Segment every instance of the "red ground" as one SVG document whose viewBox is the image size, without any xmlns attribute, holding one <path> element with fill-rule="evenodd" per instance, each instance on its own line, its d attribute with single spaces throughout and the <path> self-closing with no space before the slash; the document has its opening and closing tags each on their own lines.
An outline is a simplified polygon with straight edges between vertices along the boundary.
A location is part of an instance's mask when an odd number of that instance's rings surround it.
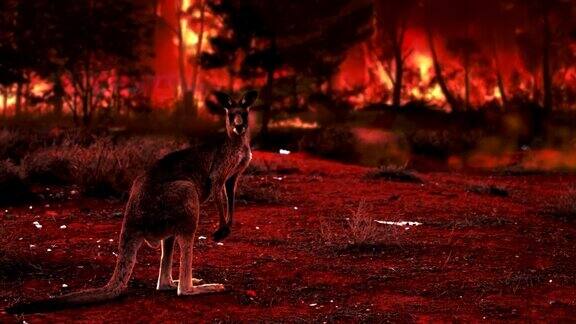
<svg viewBox="0 0 576 324">
<path fill-rule="evenodd" d="M 576 225 L 544 215 L 545 206 L 556 199 L 576 178 L 564 175 L 498 176 L 434 173 L 423 174 L 424 184 L 406 183 L 365 179 L 368 169 L 319 160 L 300 155 L 281 156 L 276 154 L 258 153 L 255 158 L 266 161 L 268 166 L 289 165 L 300 170 L 277 181 L 270 175 L 248 177 L 243 180 L 256 187 L 267 181 L 277 183 L 281 202 L 274 204 L 239 203 L 233 235 L 220 246 L 210 240 L 198 240 L 195 251 L 195 277 L 226 284 L 230 291 L 217 295 L 178 298 L 174 292 L 154 291 L 160 252 L 144 245 L 125 298 L 104 304 L 22 317 L 0 315 L 0 322 L 25 320 L 29 323 L 50 321 L 117 322 L 163 321 L 172 322 L 221 321 L 354 321 L 383 322 L 499 320 L 508 321 L 543 320 L 551 322 L 576 318 Z M 32 209 L 21 207 L 3 211 L 0 244 L 0 309 L 19 299 L 28 300 L 104 284 L 112 272 L 123 206 L 121 202 L 83 199 L 74 194 L 62 202 L 34 203 Z M 351 246 L 344 239 L 328 244 L 326 240 L 326 228 L 342 229 L 350 212 L 361 200 L 365 201 L 375 219 L 420 221 L 424 225 L 407 229 L 382 225 L 387 234 L 382 243 L 359 247 Z M 467 187 L 476 184 L 496 184 L 509 190 L 508 197 L 468 192 Z M 200 235 L 210 236 L 217 217 L 211 208 L 203 217 Z M 33 226 L 34 220 L 42 225 L 41 230 Z"/>
</svg>

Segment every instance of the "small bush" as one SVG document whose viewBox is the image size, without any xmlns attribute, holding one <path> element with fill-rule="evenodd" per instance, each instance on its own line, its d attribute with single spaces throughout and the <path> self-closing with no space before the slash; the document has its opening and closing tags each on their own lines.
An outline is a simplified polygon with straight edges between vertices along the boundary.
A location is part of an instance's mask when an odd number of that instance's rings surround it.
<svg viewBox="0 0 576 324">
<path fill-rule="evenodd" d="M 370 212 L 368 204 L 364 201 L 361 201 L 356 208 L 350 211 L 349 217 L 347 217 L 345 225 L 341 227 L 334 227 L 330 226 L 325 223 L 321 223 L 320 230 L 320 235 L 324 242 L 328 244 L 335 244 L 341 242 L 345 242 L 350 247 L 365 247 L 374 246 L 380 244 L 387 239 L 395 238 L 398 236 L 399 226 L 388 226 L 377 223 L 375 219 Z"/>
<path fill-rule="evenodd" d="M 73 162 L 74 154 L 71 152 L 72 148 L 50 147 L 52 148 L 42 149 L 32 153 L 24 158 L 22 165 L 27 178 L 31 183 L 50 184 L 70 184 L 73 179 L 74 167 L 75 167 Z"/>
<path fill-rule="evenodd" d="M 381 232 L 381 226 L 377 223 L 368 210 L 365 201 L 361 201 L 358 206 L 357 209 L 352 212 L 347 223 L 347 234 L 349 243 L 356 245 L 372 244 L 373 243 L 380 238 Z"/>
<path fill-rule="evenodd" d="M 491 195 L 501 197 L 505 197 L 509 196 L 509 191 L 505 188 L 492 184 L 490 185 L 482 184 L 480 185 L 473 185 L 468 187 L 467 190 L 469 192 L 478 194 L 483 195 Z"/>
<path fill-rule="evenodd" d="M 286 163 L 280 163 L 276 161 L 268 161 L 264 160 L 254 159 L 250 163 L 245 172 L 246 175 L 261 175 L 272 174 L 285 175 L 300 173 L 300 169 L 296 166 L 288 162 Z"/>
<path fill-rule="evenodd" d="M 20 203 L 30 198 L 31 194 L 27 185 L 23 179 L 20 168 L 8 160 L 0 161 L 0 204 L 15 203 Z"/>
<path fill-rule="evenodd" d="M 39 134 L 28 131 L 15 131 L 4 129 L 0 130 L 0 160 L 10 159 L 18 163 L 25 156 L 43 145 L 42 140 Z"/>
<path fill-rule="evenodd" d="M 350 128 L 343 126 L 332 126 L 320 130 L 313 136 L 302 139 L 300 147 L 305 150 L 320 156 L 346 161 L 354 161 L 356 157 L 356 151 L 357 143 L 354 135 Z"/>
<path fill-rule="evenodd" d="M 546 207 L 545 213 L 550 216 L 565 221 L 572 222 L 576 221 L 576 188 L 570 188 L 566 193 L 559 196 Z"/>
<path fill-rule="evenodd" d="M 384 180 L 404 182 L 419 183 L 425 182 L 413 171 L 407 170 L 402 166 L 382 166 L 374 170 L 371 171 L 366 175 L 368 179 L 375 180 Z"/>
<path fill-rule="evenodd" d="M 240 184 L 238 190 L 237 199 L 246 201 L 246 202 L 270 204 L 278 204 L 281 200 L 281 195 L 279 185 L 276 181 L 271 181 L 266 179 L 262 181 L 258 181 L 253 177 L 248 178 L 240 180 Z"/>
</svg>

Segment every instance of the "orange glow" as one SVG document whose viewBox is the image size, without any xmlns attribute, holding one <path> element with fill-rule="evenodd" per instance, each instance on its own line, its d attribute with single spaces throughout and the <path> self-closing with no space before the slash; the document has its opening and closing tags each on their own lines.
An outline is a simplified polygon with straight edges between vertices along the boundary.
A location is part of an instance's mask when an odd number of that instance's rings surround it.
<svg viewBox="0 0 576 324">
<path fill-rule="evenodd" d="M 3 109 L 11 107 L 15 105 L 16 101 L 16 97 L 14 94 L 10 93 L 8 93 L 7 99 L 6 101 L 7 107 L 4 107 L 5 97 L 3 93 L 0 93 L 0 107 Z"/>
<path fill-rule="evenodd" d="M 45 94 L 48 91 L 52 89 L 52 85 L 51 84 L 41 80 L 37 80 L 37 81 L 32 83 L 30 91 L 34 96 L 41 96 Z"/>
<path fill-rule="evenodd" d="M 430 81 L 432 77 L 431 73 L 431 69 L 433 64 L 433 60 L 432 59 L 429 55 L 417 52 L 418 53 L 413 54 L 412 64 L 416 66 L 418 68 L 422 81 L 426 82 L 426 83 Z"/>
<path fill-rule="evenodd" d="M 319 126 L 317 122 L 308 122 L 302 121 L 301 117 L 296 117 L 296 118 L 274 121 L 269 124 L 270 129 L 271 128 L 292 128 L 313 129 L 318 128 Z"/>
</svg>

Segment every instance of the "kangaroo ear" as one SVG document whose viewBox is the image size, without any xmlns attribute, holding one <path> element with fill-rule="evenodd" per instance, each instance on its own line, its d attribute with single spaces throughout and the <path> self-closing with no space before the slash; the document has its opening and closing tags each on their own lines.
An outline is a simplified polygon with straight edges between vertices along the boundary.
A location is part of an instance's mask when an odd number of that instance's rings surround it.
<svg viewBox="0 0 576 324">
<path fill-rule="evenodd" d="M 252 106 L 258 97 L 258 92 L 254 90 L 251 90 L 244 93 L 242 98 L 240 104 L 241 107 L 247 109 L 251 107 L 249 106 Z"/>
<path fill-rule="evenodd" d="M 216 98 L 218 102 L 223 108 L 228 109 L 232 107 L 233 105 L 232 98 L 227 94 L 223 92 L 218 91 L 214 91 L 213 93 Z"/>
</svg>

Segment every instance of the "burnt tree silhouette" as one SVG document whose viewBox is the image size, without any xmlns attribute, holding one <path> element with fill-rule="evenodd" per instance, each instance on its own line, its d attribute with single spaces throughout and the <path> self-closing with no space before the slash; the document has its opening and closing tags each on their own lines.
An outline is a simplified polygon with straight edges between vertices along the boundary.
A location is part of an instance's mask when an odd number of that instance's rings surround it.
<svg viewBox="0 0 576 324">
<path fill-rule="evenodd" d="M 376 42 L 380 44 L 383 49 L 382 53 L 379 57 L 385 67 L 393 86 L 392 97 L 392 105 L 397 108 L 401 106 L 401 102 L 403 86 L 404 67 L 406 60 L 411 55 L 411 50 L 405 51 L 405 38 L 411 10 L 414 3 L 410 1 L 376 0 L 374 8 L 375 12 L 376 32 L 377 37 Z M 389 62 L 391 58 L 394 63 L 394 69 Z"/>
<path fill-rule="evenodd" d="M 371 34 L 372 5 L 370 1 L 335 0 L 331 1 L 326 0 L 311 2 L 302 0 L 270 3 L 269 1 L 241 1 L 228 0 L 209 4 L 214 12 L 224 17 L 225 30 L 210 41 L 215 52 L 203 54 L 202 67 L 207 68 L 227 68 L 230 75 L 237 76 L 248 82 L 262 77 L 266 79 L 262 95 L 263 104 L 262 133 L 266 134 L 271 116 L 272 106 L 276 100 L 275 79 L 276 72 L 281 70 L 304 76 L 310 76 L 327 83 L 330 92 L 332 77 L 336 72 L 347 51 L 352 45 L 365 39 Z"/>
</svg>

